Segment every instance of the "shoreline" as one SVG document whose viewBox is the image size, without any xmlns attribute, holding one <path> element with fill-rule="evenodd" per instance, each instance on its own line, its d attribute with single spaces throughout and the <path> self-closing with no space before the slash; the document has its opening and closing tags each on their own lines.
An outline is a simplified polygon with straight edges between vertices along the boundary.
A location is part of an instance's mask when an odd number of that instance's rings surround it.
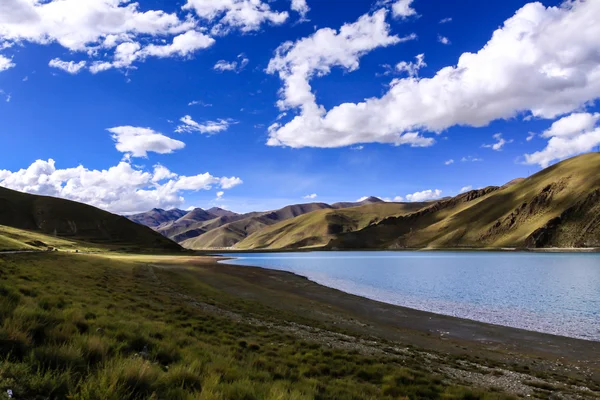
<svg viewBox="0 0 600 400">
<path fill-rule="evenodd" d="M 370 335 L 376 331 L 377 335 L 388 340 L 397 341 L 432 350 L 462 353 L 466 347 L 470 351 L 483 352 L 488 355 L 495 354 L 525 355 L 585 365 L 593 368 L 596 379 L 600 379 L 600 342 L 525 330 L 423 311 L 373 300 L 319 284 L 299 275 L 289 272 L 253 266 L 243 266 L 229 264 L 213 259 L 199 263 L 205 268 L 216 269 L 218 273 L 248 281 L 259 286 L 259 290 L 269 289 L 296 295 L 353 316 L 353 320 L 360 321 L 359 330 Z M 357 323 L 335 324 L 356 328 Z M 209 283 L 224 289 L 215 280 Z"/>
<path fill-rule="evenodd" d="M 321 252 L 423 252 L 453 252 L 476 253 L 497 252 L 545 254 L 546 253 L 551 254 L 564 253 L 568 254 L 577 253 L 589 254 L 600 253 L 600 248 L 595 247 L 591 248 L 513 248 L 509 247 L 497 248 L 424 248 L 384 249 L 338 249 L 323 247 L 318 248 L 282 249 L 242 249 L 226 248 L 220 249 L 186 250 L 199 255 L 217 256 L 221 254 L 235 253 L 235 254 L 276 253 L 290 253 Z"/>
<path fill-rule="evenodd" d="M 597 340 L 563 335 L 535 330 L 506 325 L 499 324 L 452 315 L 426 310 L 416 308 L 404 305 L 391 303 L 386 301 L 373 298 L 360 294 L 349 292 L 314 280 L 307 276 L 293 272 L 260 266 L 252 265 L 233 264 L 228 262 L 234 260 L 243 260 L 239 257 L 229 257 L 215 256 L 215 260 L 218 264 L 246 268 L 254 268 L 272 272 L 279 272 L 289 274 L 297 278 L 305 280 L 326 289 L 338 291 L 347 295 L 357 297 L 366 301 L 371 301 L 417 313 L 425 313 L 437 316 L 457 319 L 469 323 L 483 324 L 500 328 L 513 329 L 534 334 L 538 334 L 554 336 L 560 338 L 576 340 L 600 344 L 600 339 Z"/>
</svg>

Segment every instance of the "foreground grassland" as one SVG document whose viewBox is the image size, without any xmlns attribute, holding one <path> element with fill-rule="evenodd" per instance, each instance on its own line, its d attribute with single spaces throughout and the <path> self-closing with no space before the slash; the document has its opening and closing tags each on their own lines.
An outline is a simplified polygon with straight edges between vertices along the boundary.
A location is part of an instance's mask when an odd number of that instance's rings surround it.
<svg viewBox="0 0 600 400">
<path fill-rule="evenodd" d="M 517 364 L 505 365 L 497 361 L 475 360 L 468 357 L 430 352 L 332 325 L 300 310 L 311 309 L 313 313 L 336 313 L 335 309 L 297 296 L 251 285 L 250 281 L 234 274 L 221 275 L 211 260 L 192 264 L 190 258 L 114 256 L 108 257 L 54 253 L 0 255 L 0 398 L 10 389 L 15 399 L 361 399 L 399 398 L 456 399 L 501 399 L 514 398 L 505 393 L 526 393 L 543 399 L 554 391 L 568 397 L 593 397 L 599 388 L 591 379 L 559 369 L 547 374 Z M 272 298 L 272 306 L 265 302 L 264 298 Z"/>
</svg>

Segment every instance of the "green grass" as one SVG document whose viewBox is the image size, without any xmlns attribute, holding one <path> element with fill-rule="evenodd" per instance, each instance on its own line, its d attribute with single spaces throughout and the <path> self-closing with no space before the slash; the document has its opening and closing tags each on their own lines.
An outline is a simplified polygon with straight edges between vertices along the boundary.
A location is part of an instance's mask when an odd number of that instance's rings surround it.
<svg viewBox="0 0 600 400">
<path fill-rule="evenodd" d="M 175 291 L 179 280 L 189 280 L 189 274 L 179 275 L 178 269 L 160 270 L 134 260 L 51 253 L 47 254 L 0 256 L 0 394 L 12 389 L 16 399 L 147 399 L 395 399 L 399 398 L 482 399 L 502 399 L 507 397 L 497 393 L 486 393 L 446 383 L 443 378 L 425 370 L 417 363 L 407 366 L 405 360 L 387 355 L 366 355 L 323 346 L 280 331 L 204 310 L 194 302 L 208 300 L 237 312 L 247 309 L 267 320 L 281 318 L 281 312 L 264 307 L 254 307 L 251 301 L 242 302 L 201 282 L 190 282 L 195 293 Z"/>
<path fill-rule="evenodd" d="M 102 251 L 107 250 L 107 246 L 96 245 L 71 239 L 65 239 L 37 232 L 9 227 L 0 225 L 0 251 L 43 250 L 50 248 L 66 251 L 80 250 L 81 251 Z"/>
</svg>

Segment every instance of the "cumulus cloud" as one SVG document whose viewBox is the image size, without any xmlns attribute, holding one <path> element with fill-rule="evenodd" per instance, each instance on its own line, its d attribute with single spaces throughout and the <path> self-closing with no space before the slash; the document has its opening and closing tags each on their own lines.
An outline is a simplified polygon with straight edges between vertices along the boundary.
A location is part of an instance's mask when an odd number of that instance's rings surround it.
<svg viewBox="0 0 600 400">
<path fill-rule="evenodd" d="M 115 213 L 127 213 L 142 212 L 152 208 L 170 209 L 179 207 L 186 201 L 182 195 L 190 191 L 209 190 L 216 186 L 227 189 L 223 183 L 223 179 L 231 180 L 240 178 L 217 178 L 208 173 L 191 176 L 180 176 L 169 171 L 166 167 L 155 166 L 153 171 L 145 171 L 125 162 L 104 170 L 93 170 L 80 165 L 74 168 L 58 169 L 53 159 L 36 161 L 27 168 L 16 171 L 0 170 L 0 185 L 12 189 L 30 193 L 64 198 L 92 205 Z"/>
<path fill-rule="evenodd" d="M 485 144 L 481 146 L 485 148 L 490 148 L 496 151 L 502 151 L 503 147 L 507 144 L 509 144 L 513 142 L 513 140 L 506 140 L 503 138 L 501 133 L 498 133 L 493 135 L 493 137 L 496 141 L 496 143 L 490 144 Z"/>
<path fill-rule="evenodd" d="M 417 14 L 416 10 L 412 8 L 412 4 L 414 0 L 398 0 L 392 4 L 392 12 L 394 17 L 399 17 L 404 19 L 412 16 L 416 16 Z"/>
<path fill-rule="evenodd" d="M 215 43 L 215 39 L 202 33 L 192 30 L 190 30 L 173 38 L 172 43 L 167 45 L 159 45 L 151 44 L 142 50 L 142 56 L 148 55 L 163 58 L 175 55 L 182 56 L 188 56 L 198 50 L 210 47 Z"/>
<path fill-rule="evenodd" d="M 112 137 L 116 144 L 116 149 L 121 152 L 127 153 L 134 157 L 147 157 L 147 152 L 153 152 L 161 154 L 169 154 L 185 147 L 185 143 L 168 137 L 149 128 L 145 128 L 129 126 L 120 126 L 107 129 L 113 134 Z"/>
<path fill-rule="evenodd" d="M 16 64 L 12 62 L 12 59 L 6 57 L 0 54 L 0 72 L 1 72 L 5 71 L 16 66 Z"/>
<path fill-rule="evenodd" d="M 554 122 L 549 129 L 543 132 L 541 136 L 545 138 L 560 137 L 572 137 L 592 130 L 596 125 L 600 117 L 600 113 L 573 113 Z"/>
<path fill-rule="evenodd" d="M 409 202 L 420 202 L 434 200 L 440 198 L 442 194 L 442 190 L 437 189 L 433 190 L 427 190 L 406 195 L 406 200 Z"/>
<path fill-rule="evenodd" d="M 438 42 L 443 43 L 441 44 L 447 45 L 451 44 L 450 40 L 446 37 L 441 35 L 438 35 Z"/>
<path fill-rule="evenodd" d="M 208 121 L 204 123 L 199 123 L 193 120 L 191 116 L 186 115 L 179 120 L 183 123 L 176 128 L 176 132 L 181 133 L 199 132 L 205 134 L 211 135 L 227 130 L 231 122 L 226 120 L 221 119 L 217 121 Z"/>
<path fill-rule="evenodd" d="M 267 2 L 260 0 L 187 0 L 187 2 L 183 7 L 184 10 L 192 10 L 200 17 L 210 22 L 216 23 L 212 30 L 212 34 L 221 34 L 229 32 L 232 29 L 238 29 L 243 32 L 249 32 L 258 30 L 265 23 L 270 23 L 276 25 L 284 23 L 288 18 L 289 14 L 286 12 L 277 12 L 272 10 Z"/>
<path fill-rule="evenodd" d="M 192 52 L 212 45 L 213 39 L 195 30 L 197 22 L 190 18 L 183 20 L 178 17 L 176 13 L 168 13 L 162 10 L 139 11 L 139 3 L 126 0 L 51 0 L 45 1 L 19 0 L 4 0 L 0 6 L 0 42 L 10 44 L 28 42 L 44 45 L 56 43 L 73 52 L 84 52 L 96 60 L 91 63 L 91 70 L 95 73 L 112 68 L 126 68 L 135 60 L 141 61 L 147 56 L 166 57 L 176 55 L 188 55 Z M 174 37 L 170 45 L 161 45 L 169 37 Z M 141 52 L 141 43 L 148 44 Z"/>
<path fill-rule="evenodd" d="M 223 192 L 225 191 L 220 191 L 216 193 L 216 200 L 222 200 L 223 197 L 225 193 Z"/>
<path fill-rule="evenodd" d="M 241 72 L 245 68 L 249 62 L 249 59 L 242 53 L 237 56 L 238 60 L 234 61 L 228 62 L 224 60 L 220 60 L 214 65 L 213 69 L 220 72 L 231 71 L 237 73 Z"/>
<path fill-rule="evenodd" d="M 269 129 L 269 145 L 332 147 L 370 142 L 402 142 L 403 135 L 412 134 L 423 145 L 431 144 L 418 134 L 425 131 L 438 132 L 456 125 L 479 127 L 488 125 L 491 121 L 511 118 L 525 112 L 536 118 L 552 119 L 577 109 L 600 96 L 600 55 L 597 44 L 600 28 L 596 18 L 600 13 L 600 1 L 572 0 L 558 7 L 544 7 L 540 2 L 530 3 L 521 8 L 496 31 L 482 49 L 475 53 L 462 53 L 456 65 L 443 68 L 430 78 L 408 78 L 392 80 L 389 90 L 382 97 L 366 99 L 362 102 L 341 104 L 328 111 L 317 104 L 308 82 L 315 75 L 326 75 L 332 66 L 339 65 L 351 71 L 359 67 L 358 57 L 374 48 L 397 43 L 399 38 L 390 36 L 384 13 L 380 11 L 370 16 L 364 16 L 356 23 L 344 26 L 340 35 L 330 29 L 321 29 L 311 36 L 293 43 L 285 43 L 270 62 L 268 72 L 279 74 L 283 82 L 281 106 L 300 109 L 300 114 L 285 125 L 275 124 Z M 359 35 L 361 43 L 369 45 L 359 46 L 356 39 Z"/>
<path fill-rule="evenodd" d="M 310 194 L 303 197 L 305 199 L 316 199 L 318 197 L 317 194 L 313 194 L 315 193 L 311 194 Z"/>
<path fill-rule="evenodd" d="M 424 60 L 424 54 L 420 54 L 415 57 L 416 61 L 414 62 L 404 62 L 406 61 L 401 62 L 396 65 L 396 70 L 400 72 L 406 72 L 409 77 L 413 78 L 418 77 L 418 71 L 427 65 Z"/>
<path fill-rule="evenodd" d="M 443 164 L 447 165 L 450 165 L 454 163 L 455 161 L 452 159 L 450 159 L 444 162 L 446 163 Z"/>
<path fill-rule="evenodd" d="M 285 86 L 280 91 L 281 98 L 277 104 L 281 110 L 297 108 L 301 111 L 293 120 L 284 125 L 277 123 L 270 126 L 268 145 L 275 146 L 306 147 L 339 147 L 368 142 L 380 142 L 418 146 L 427 146 L 433 143 L 432 139 L 423 137 L 414 131 L 401 134 L 394 132 L 379 133 L 379 127 L 375 132 L 360 125 L 351 125 L 345 115 L 332 115 L 335 110 L 327 113 L 324 107 L 317 104 L 309 82 L 314 76 L 323 76 L 329 74 L 332 67 L 339 66 L 349 71 L 357 70 L 360 57 L 375 48 L 389 46 L 403 41 L 415 39 L 413 35 L 403 38 L 389 34 L 389 26 L 386 21 L 386 10 L 382 9 L 371 15 L 363 15 L 356 22 L 342 26 L 339 32 L 329 28 L 320 29 L 312 35 L 294 42 L 286 42 L 279 47 L 268 65 L 267 72 L 272 74 L 277 73 Z"/>
<path fill-rule="evenodd" d="M 306 0 L 291 0 L 291 9 L 299 13 L 302 19 L 305 19 L 307 14 L 310 10 L 309 6 L 307 4 Z"/>
<path fill-rule="evenodd" d="M 549 138 L 547 145 L 543 150 L 530 154 L 525 154 L 525 164 L 538 164 L 544 168 L 548 166 L 554 161 L 558 161 L 583 153 L 591 151 L 595 147 L 600 145 L 600 126 L 597 126 L 600 117 L 600 113 L 575 113 L 568 116 L 564 117 L 553 123 L 549 129 L 542 133 L 541 137 Z"/>
<path fill-rule="evenodd" d="M 236 177 L 225 177 L 220 179 L 220 184 L 221 188 L 226 189 L 230 189 L 243 183 L 243 182 L 240 178 Z"/>
<path fill-rule="evenodd" d="M 460 189 L 459 193 L 465 193 L 474 189 L 473 188 L 471 185 L 467 185 L 469 186 L 466 186 Z"/>
<path fill-rule="evenodd" d="M 70 74 L 77 74 L 87 65 L 86 61 L 82 61 L 78 62 L 71 61 L 67 62 L 59 59 L 60 58 L 56 58 L 49 61 L 49 66 L 51 67 L 60 69 Z"/>
</svg>

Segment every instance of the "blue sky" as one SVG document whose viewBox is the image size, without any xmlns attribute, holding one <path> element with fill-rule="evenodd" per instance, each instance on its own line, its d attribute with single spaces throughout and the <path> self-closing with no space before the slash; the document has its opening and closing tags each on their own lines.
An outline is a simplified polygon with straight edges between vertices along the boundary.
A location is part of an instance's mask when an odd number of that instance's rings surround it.
<svg viewBox="0 0 600 400">
<path fill-rule="evenodd" d="M 371 195 L 405 201 L 456 195 L 462 190 L 502 184 L 570 156 L 594 149 L 600 142 L 596 100 L 600 95 L 600 22 L 599 2 L 578 0 L 562 5 L 560 1 L 527 2 L 508 0 L 503 2 L 420 0 L 359 1 L 325 0 L 287 1 L 231 0 L 139 1 L 139 5 L 119 0 L 10 0 L 0 7 L 0 132 L 1 138 L 0 185 L 33 193 L 65 197 L 121 213 L 137 212 L 153 208 L 224 206 L 235 211 L 265 210 L 305 201 L 348 201 Z"/>
</svg>

